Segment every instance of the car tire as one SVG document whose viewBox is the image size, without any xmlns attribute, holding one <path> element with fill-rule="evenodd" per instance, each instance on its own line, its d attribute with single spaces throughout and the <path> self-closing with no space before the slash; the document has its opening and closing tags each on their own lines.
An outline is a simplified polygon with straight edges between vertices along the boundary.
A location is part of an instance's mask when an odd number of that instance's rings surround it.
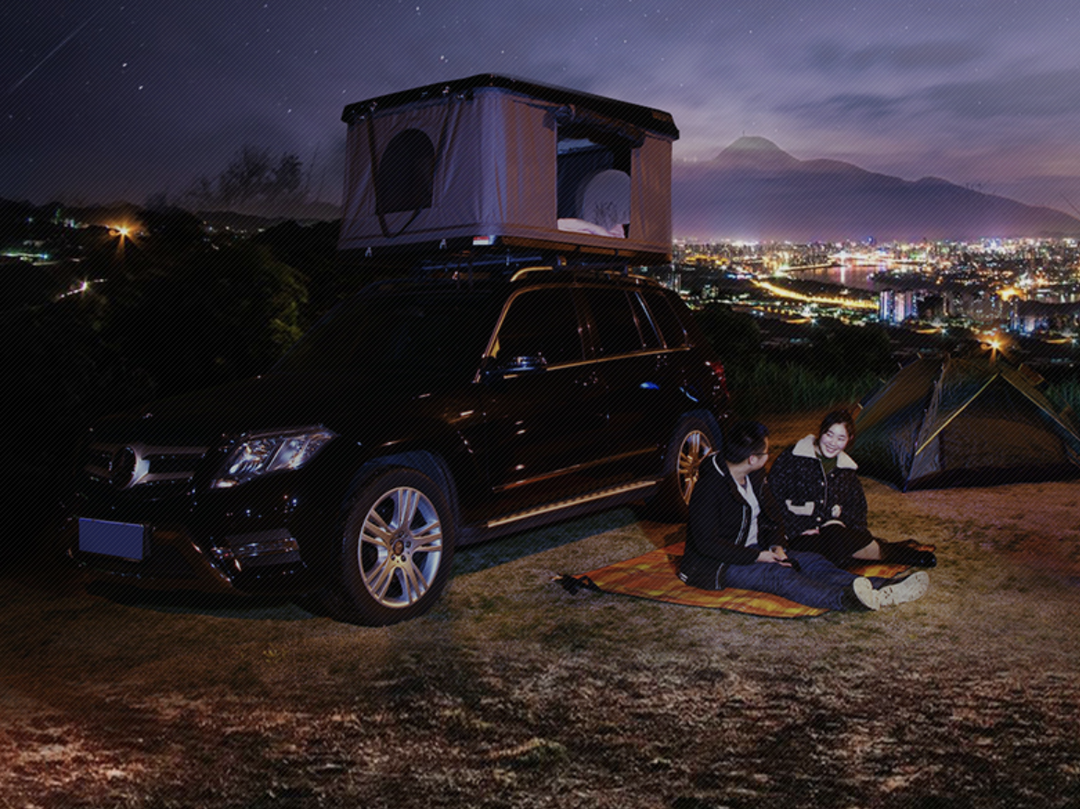
<svg viewBox="0 0 1080 809">
<path fill-rule="evenodd" d="M 340 620 L 371 626 L 380 626 L 410 619 L 427 612 L 438 599 L 447 581 L 454 549 L 455 525 L 448 499 L 442 488 L 427 476 L 413 469 L 395 467 L 380 472 L 364 482 L 344 508 L 340 556 L 336 581 L 324 592 L 323 603 L 329 613 Z"/>
<path fill-rule="evenodd" d="M 647 516 L 660 521 L 681 522 L 687 520 L 689 500 L 697 480 L 699 466 L 707 454 L 720 448 L 719 431 L 707 419 L 697 416 L 684 416 L 673 433 L 664 455 L 663 479 L 657 492 L 648 504 Z"/>
</svg>

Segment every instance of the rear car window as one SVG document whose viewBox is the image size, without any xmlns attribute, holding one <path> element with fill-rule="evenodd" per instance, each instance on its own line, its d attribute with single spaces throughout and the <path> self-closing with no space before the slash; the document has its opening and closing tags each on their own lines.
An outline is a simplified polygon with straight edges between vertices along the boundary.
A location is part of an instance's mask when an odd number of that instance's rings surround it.
<svg viewBox="0 0 1080 809">
<path fill-rule="evenodd" d="M 660 291 L 645 291 L 647 304 L 655 322 L 658 326 L 668 348 L 684 347 L 688 344 L 686 331 L 666 295 Z"/>
<path fill-rule="evenodd" d="M 640 296 L 635 293 L 628 293 L 631 304 L 646 349 L 656 349 L 661 348 L 663 344 L 652 317 Z"/>
</svg>

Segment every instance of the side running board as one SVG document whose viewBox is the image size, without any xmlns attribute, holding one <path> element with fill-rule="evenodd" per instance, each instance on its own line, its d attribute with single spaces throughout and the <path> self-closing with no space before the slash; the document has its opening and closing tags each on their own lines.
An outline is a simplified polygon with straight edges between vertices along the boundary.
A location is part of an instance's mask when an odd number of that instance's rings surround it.
<svg viewBox="0 0 1080 809">
<path fill-rule="evenodd" d="M 543 505 L 524 511 L 514 513 L 495 518 L 486 523 L 486 528 L 492 528 L 562 510 L 599 500 L 650 488 L 657 486 L 663 480 L 658 478 L 633 482 L 593 492 L 578 497 Z"/>
</svg>

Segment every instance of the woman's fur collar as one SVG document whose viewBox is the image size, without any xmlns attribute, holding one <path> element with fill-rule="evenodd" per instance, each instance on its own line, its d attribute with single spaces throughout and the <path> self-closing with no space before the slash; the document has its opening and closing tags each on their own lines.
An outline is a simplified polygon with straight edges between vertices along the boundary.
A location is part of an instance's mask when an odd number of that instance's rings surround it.
<svg viewBox="0 0 1080 809">
<path fill-rule="evenodd" d="M 799 440 L 793 449 L 793 454 L 797 457 L 803 457 L 812 459 L 817 457 L 815 449 L 815 436 L 811 434 Z M 850 469 L 854 470 L 858 468 L 853 459 L 842 450 L 837 457 L 837 469 Z"/>
</svg>

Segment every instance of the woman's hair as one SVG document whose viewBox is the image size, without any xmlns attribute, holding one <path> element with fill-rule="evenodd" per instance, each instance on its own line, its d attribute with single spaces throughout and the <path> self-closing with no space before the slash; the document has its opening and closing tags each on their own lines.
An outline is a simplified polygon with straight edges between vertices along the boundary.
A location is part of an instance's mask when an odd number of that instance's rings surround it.
<svg viewBox="0 0 1080 809">
<path fill-rule="evenodd" d="M 820 441 L 821 436 L 825 433 L 833 426 L 837 424 L 843 425 L 847 431 L 849 437 L 849 441 L 854 438 L 855 430 L 854 420 L 850 413 L 846 410 L 836 410 L 827 414 L 823 419 L 820 425 L 815 440 Z"/>
<path fill-rule="evenodd" d="M 741 463 L 752 455 L 759 455 L 765 450 L 768 431 L 764 424 L 754 421 L 741 421 L 733 424 L 729 427 L 724 444 L 724 459 L 733 464 Z"/>
</svg>

